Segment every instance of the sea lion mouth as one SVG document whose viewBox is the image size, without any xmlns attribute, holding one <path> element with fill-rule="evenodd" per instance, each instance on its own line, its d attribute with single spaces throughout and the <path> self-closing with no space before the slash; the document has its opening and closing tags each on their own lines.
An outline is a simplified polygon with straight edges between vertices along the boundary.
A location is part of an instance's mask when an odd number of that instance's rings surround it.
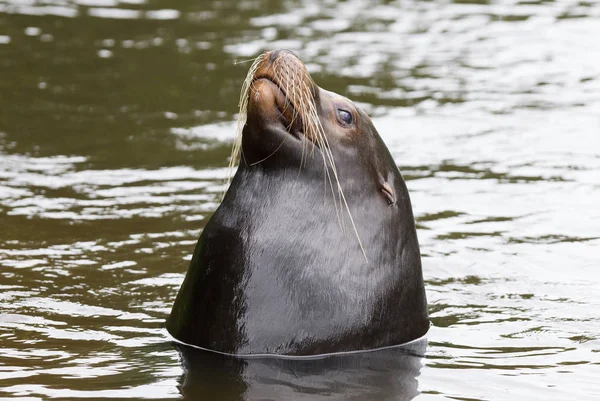
<svg viewBox="0 0 600 401">
<path fill-rule="evenodd" d="M 264 92 L 268 90 L 273 97 L 274 103 L 277 109 L 279 119 L 286 131 L 298 140 L 302 140 L 303 133 L 302 126 L 302 119 L 293 103 L 293 99 L 288 96 L 285 89 L 280 86 L 272 76 L 266 75 L 255 76 L 250 88 L 249 99 L 249 103 L 259 103 L 265 101 L 268 103 L 262 107 L 273 107 L 269 103 L 269 99 L 265 99 Z"/>
</svg>

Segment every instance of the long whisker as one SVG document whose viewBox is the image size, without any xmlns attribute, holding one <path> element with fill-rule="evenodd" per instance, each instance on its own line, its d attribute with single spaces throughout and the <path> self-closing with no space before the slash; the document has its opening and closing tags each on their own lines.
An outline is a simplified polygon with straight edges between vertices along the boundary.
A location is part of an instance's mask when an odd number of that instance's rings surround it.
<svg viewBox="0 0 600 401">
<path fill-rule="evenodd" d="M 224 190 L 221 196 L 221 200 L 224 196 L 226 191 L 230 184 L 233 177 L 233 171 L 239 160 L 241 155 L 242 136 L 243 128 L 245 125 L 247 117 L 247 110 L 249 98 L 249 93 L 254 80 L 254 74 L 259 67 L 261 62 L 264 59 L 265 55 L 264 53 L 255 58 L 242 85 L 240 92 L 239 109 L 236 138 L 233 143 L 232 152 L 229 162 L 227 177 Z"/>
<path fill-rule="evenodd" d="M 235 61 L 233 64 L 235 65 L 242 64 L 250 62 L 254 62 L 257 58 L 262 56 L 262 55 L 255 58 L 247 59 L 248 60 Z"/>
</svg>

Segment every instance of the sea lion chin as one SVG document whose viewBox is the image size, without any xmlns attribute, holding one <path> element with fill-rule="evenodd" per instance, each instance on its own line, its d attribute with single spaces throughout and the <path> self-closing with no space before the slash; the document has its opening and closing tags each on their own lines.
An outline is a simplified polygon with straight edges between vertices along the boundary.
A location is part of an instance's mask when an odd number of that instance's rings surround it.
<svg viewBox="0 0 600 401">
<path fill-rule="evenodd" d="M 263 54 L 254 63 L 243 86 L 241 100 L 241 139 L 236 142 L 232 159 L 240 158 L 240 163 L 221 204 L 206 225 L 198 241 L 190 266 L 167 321 L 167 329 L 176 340 L 189 345 L 233 355 L 315 355 L 373 349 L 406 343 L 423 336 L 429 327 L 419 248 L 412 209 L 406 185 L 394 161 L 367 114 L 347 98 L 322 89 L 315 84 L 303 63 L 290 51 L 272 51 Z"/>
</svg>

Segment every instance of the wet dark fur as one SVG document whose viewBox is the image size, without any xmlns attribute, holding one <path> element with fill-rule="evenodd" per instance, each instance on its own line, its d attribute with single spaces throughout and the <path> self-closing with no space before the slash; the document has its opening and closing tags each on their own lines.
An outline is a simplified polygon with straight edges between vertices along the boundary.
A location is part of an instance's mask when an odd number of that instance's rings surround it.
<svg viewBox="0 0 600 401">
<path fill-rule="evenodd" d="M 299 170 L 303 145 L 306 152 L 312 151 L 314 145 L 307 139 L 293 137 L 279 125 L 263 121 L 249 112 L 247 124 L 244 128 L 242 147 L 245 161 L 240 164 L 225 198 L 204 229 L 197 244 L 191 264 L 167 322 L 167 329 L 177 339 L 186 343 L 230 354 L 266 354 L 309 355 L 368 349 L 404 343 L 423 336 L 429 327 L 419 248 L 408 191 L 395 162 L 366 114 L 356 109 L 356 124 L 351 135 L 329 139 L 341 184 L 367 256 L 365 260 L 344 210 L 340 211 L 345 229 L 341 230 L 330 186 L 324 186 L 325 169 L 318 147 L 313 156 L 304 157 L 304 166 Z M 335 118 L 323 96 L 330 96 L 318 88 L 316 103 L 325 132 L 337 129 Z M 395 203 L 390 205 L 380 190 L 386 181 L 395 191 Z M 261 160 L 279 147 L 274 155 L 251 167 L 251 161 Z"/>
</svg>

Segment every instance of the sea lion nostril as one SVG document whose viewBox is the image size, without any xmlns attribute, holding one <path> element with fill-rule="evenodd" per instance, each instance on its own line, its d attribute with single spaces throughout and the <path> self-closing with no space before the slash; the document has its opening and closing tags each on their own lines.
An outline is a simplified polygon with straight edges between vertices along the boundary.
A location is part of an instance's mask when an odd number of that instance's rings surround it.
<svg viewBox="0 0 600 401">
<path fill-rule="evenodd" d="M 272 64 L 273 63 L 277 60 L 278 56 L 279 55 L 281 51 L 279 50 L 273 50 L 275 51 L 271 51 L 270 54 L 269 60 Z"/>
<path fill-rule="evenodd" d="M 274 50 L 270 52 L 269 53 L 269 62 L 274 63 L 278 58 L 283 57 L 289 57 L 291 56 L 297 58 L 297 57 L 292 51 L 285 49 L 281 49 L 277 50 Z"/>
</svg>

